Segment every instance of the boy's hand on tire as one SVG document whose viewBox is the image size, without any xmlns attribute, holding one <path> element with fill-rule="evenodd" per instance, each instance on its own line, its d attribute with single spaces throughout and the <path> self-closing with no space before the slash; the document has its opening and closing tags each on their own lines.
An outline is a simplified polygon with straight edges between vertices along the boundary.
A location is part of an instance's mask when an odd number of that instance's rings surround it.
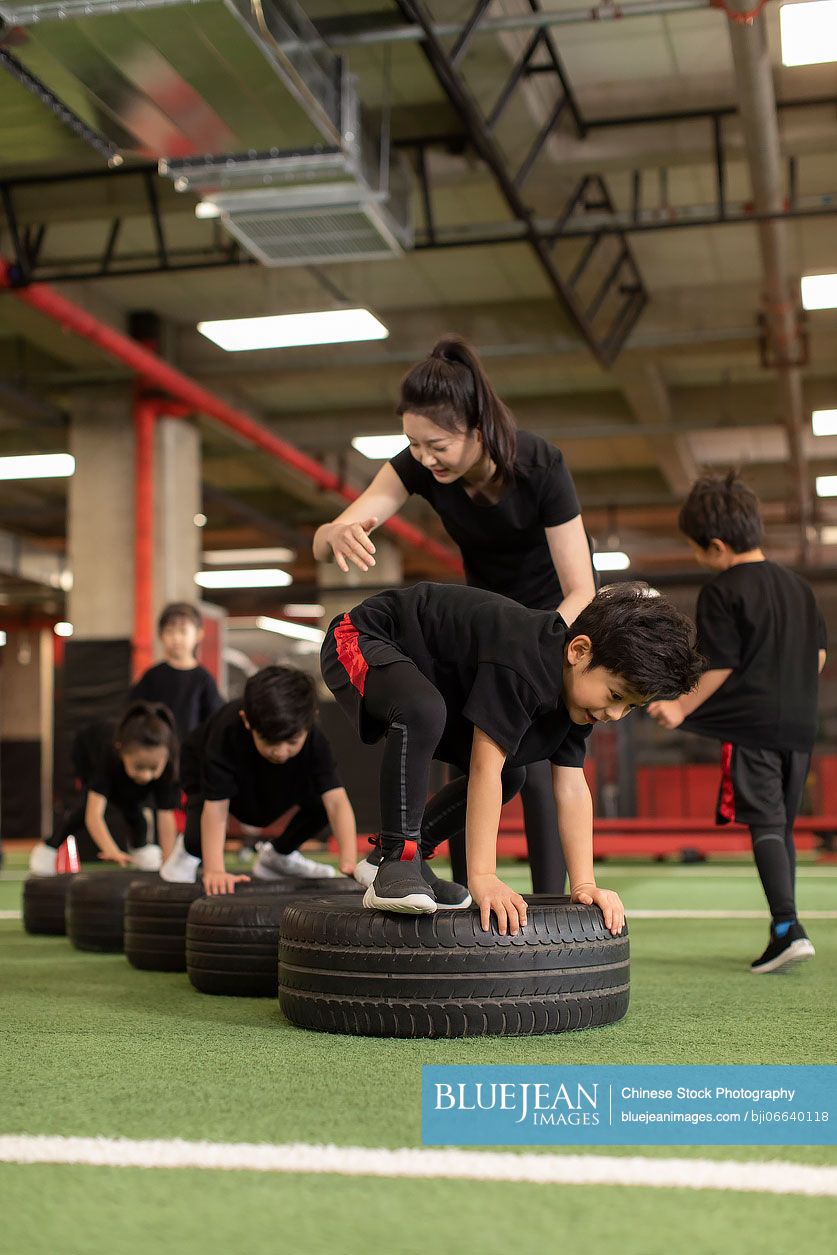
<svg viewBox="0 0 837 1255">
<path fill-rule="evenodd" d="M 647 709 L 648 714 L 661 726 L 670 730 L 676 729 L 683 723 L 685 716 L 679 700 L 661 700 L 650 703 Z"/>
<path fill-rule="evenodd" d="M 615 892 L 600 888 L 593 885 L 580 885 L 572 891 L 571 900 L 576 903 L 587 905 L 597 905 L 602 912 L 606 928 L 615 936 L 620 934 L 624 926 L 625 920 L 625 910 L 620 898 Z"/>
<path fill-rule="evenodd" d="M 474 902 L 479 907 L 482 930 L 488 932 L 492 910 L 496 916 L 499 934 L 504 937 L 508 932 L 514 937 L 527 922 L 527 904 L 521 895 L 513 890 L 495 875 L 479 875 L 469 878 L 468 887 Z"/>
<path fill-rule="evenodd" d="M 205 893 L 210 896 L 229 894 L 234 894 L 236 883 L 249 881 L 250 877 L 246 875 L 236 875 L 223 871 L 219 872 L 204 872 L 202 877 Z"/>
<path fill-rule="evenodd" d="M 341 859 L 339 862 L 339 870 L 341 874 L 349 877 L 353 876 L 356 865 L 356 861 L 353 859 Z"/>
</svg>

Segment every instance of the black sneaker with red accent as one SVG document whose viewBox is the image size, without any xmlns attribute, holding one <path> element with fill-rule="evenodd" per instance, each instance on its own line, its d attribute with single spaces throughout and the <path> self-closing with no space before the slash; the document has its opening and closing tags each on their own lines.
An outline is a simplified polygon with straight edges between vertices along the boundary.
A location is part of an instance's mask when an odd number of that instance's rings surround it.
<svg viewBox="0 0 837 1255">
<path fill-rule="evenodd" d="M 421 854 L 416 841 L 404 840 L 384 853 L 373 882 L 367 889 L 363 899 L 363 907 L 390 912 L 413 914 L 433 914 L 437 908 L 437 903 L 432 889 L 422 874 Z"/>
</svg>

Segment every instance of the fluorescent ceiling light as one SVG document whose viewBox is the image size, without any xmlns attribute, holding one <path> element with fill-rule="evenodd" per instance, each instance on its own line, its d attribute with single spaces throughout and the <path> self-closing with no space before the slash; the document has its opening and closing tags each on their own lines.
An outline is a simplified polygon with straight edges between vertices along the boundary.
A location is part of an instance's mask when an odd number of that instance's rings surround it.
<svg viewBox="0 0 837 1255">
<path fill-rule="evenodd" d="M 822 436 L 837 435 L 837 409 L 824 409 L 812 411 L 812 426 L 813 434 L 817 436 Z"/>
<path fill-rule="evenodd" d="M 0 480 L 20 480 L 24 479 L 69 477 L 73 475 L 75 468 L 75 460 L 71 455 L 63 453 L 0 457 Z"/>
<path fill-rule="evenodd" d="M 205 200 L 197 203 L 195 207 L 195 217 L 200 220 L 216 219 L 221 217 L 221 209 L 217 204 L 210 200 Z"/>
<path fill-rule="evenodd" d="M 287 548 L 268 548 L 263 548 L 216 550 L 204 552 L 203 558 L 206 563 L 213 566 L 226 566 L 294 561 L 297 555 L 295 551 Z"/>
<path fill-rule="evenodd" d="M 325 633 L 321 630 L 267 616 L 258 616 L 257 621 L 257 628 L 295 639 L 321 644 L 324 638 Z"/>
<path fill-rule="evenodd" d="M 53 629 L 55 636 L 67 638 L 72 636 L 74 631 L 72 623 L 61 621 L 55 624 Z"/>
<path fill-rule="evenodd" d="M 197 324 L 198 331 L 226 351 L 240 351 L 386 339 L 389 334 L 387 328 L 366 309 L 345 309 L 299 314 L 206 321 Z"/>
<path fill-rule="evenodd" d="M 837 308 L 837 274 L 830 274 L 803 276 L 801 280 L 801 291 L 803 308 L 808 311 Z"/>
<path fill-rule="evenodd" d="M 353 448 L 366 457 L 373 460 L 391 459 L 409 445 L 409 439 L 402 433 L 387 435 L 371 435 L 354 437 L 351 442 Z"/>
<path fill-rule="evenodd" d="M 224 570 L 202 571 L 195 576 L 195 582 L 203 588 L 219 589 L 285 587 L 293 582 L 290 574 L 277 568 L 264 568 L 256 570 Z"/>
<path fill-rule="evenodd" d="M 819 497 L 830 497 L 837 496 L 837 475 L 819 476 L 816 479 L 816 492 Z"/>
<path fill-rule="evenodd" d="M 325 613 L 325 609 L 323 605 L 312 603 L 289 603 L 282 607 L 284 614 L 292 618 L 319 618 L 323 617 Z"/>
<path fill-rule="evenodd" d="M 811 2 L 780 5 L 779 12 L 782 62 L 786 66 L 796 66 L 837 61 L 837 0 L 811 0 Z"/>
<path fill-rule="evenodd" d="M 0 630 L 0 647 L 7 645 L 7 635 L 5 631 Z"/>
<path fill-rule="evenodd" d="M 630 565 L 630 558 L 626 553 L 619 551 L 606 551 L 593 554 L 593 562 L 594 568 L 598 571 L 611 571 L 627 569 Z"/>
<path fill-rule="evenodd" d="M 820 530 L 820 543 L 824 545 L 837 545 L 837 526 L 823 526 Z"/>
</svg>

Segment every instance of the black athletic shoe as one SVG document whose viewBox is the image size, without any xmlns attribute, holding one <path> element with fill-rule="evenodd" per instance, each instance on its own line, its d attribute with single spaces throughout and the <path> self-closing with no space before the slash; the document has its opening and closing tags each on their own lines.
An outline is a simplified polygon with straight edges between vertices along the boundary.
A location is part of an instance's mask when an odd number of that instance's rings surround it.
<svg viewBox="0 0 837 1255">
<path fill-rule="evenodd" d="M 364 858 L 357 863 L 353 873 L 354 879 L 365 888 L 370 887 L 375 879 L 383 857 L 383 853 L 379 846 L 374 846 Z"/>
<path fill-rule="evenodd" d="M 420 852 L 415 842 L 404 841 L 383 857 L 374 880 L 364 893 L 363 904 L 365 908 L 408 914 L 430 914 L 436 912 L 437 904 L 433 892 L 422 874 L 422 864 Z"/>
<path fill-rule="evenodd" d="M 770 942 L 762 955 L 750 965 L 750 970 L 756 974 L 769 973 L 815 957 L 815 951 L 802 926 L 798 923 L 793 923 L 783 937 L 777 937 L 772 928 Z"/>
<path fill-rule="evenodd" d="M 466 909 L 472 904 L 472 898 L 466 887 L 452 881 L 445 881 L 437 877 L 428 863 L 423 860 L 421 867 L 421 874 L 434 893 L 438 909 Z"/>
</svg>

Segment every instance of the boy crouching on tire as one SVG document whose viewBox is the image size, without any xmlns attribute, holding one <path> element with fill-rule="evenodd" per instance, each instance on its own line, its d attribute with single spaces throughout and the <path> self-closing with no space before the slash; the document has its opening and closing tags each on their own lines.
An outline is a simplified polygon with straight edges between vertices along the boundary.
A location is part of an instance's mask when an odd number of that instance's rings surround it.
<svg viewBox="0 0 837 1255">
<path fill-rule="evenodd" d="M 592 799 L 582 770 L 587 738 L 595 723 L 614 721 L 656 698 L 672 698 L 692 690 L 702 670 L 690 621 L 669 602 L 637 582 L 603 588 L 568 628 L 557 612 L 531 610 L 492 592 L 469 587 L 422 583 L 372 596 L 330 624 L 320 656 L 324 680 L 367 744 L 386 738 L 380 781 L 382 830 L 376 850 L 356 868 L 355 877 L 368 885 L 363 904 L 374 909 L 417 914 L 478 905 L 486 931 L 493 911 L 501 934 L 516 934 L 526 922 L 526 902 L 496 875 L 496 846 L 501 807 L 520 790 L 527 764 L 550 759 L 561 839 L 574 902 L 599 905 L 614 936 L 624 925 L 624 910 L 618 895 L 595 885 L 592 849 Z M 441 842 L 465 830 L 468 887 L 438 880 L 427 864 Z M 434 757 L 465 772 L 426 803 L 430 763 Z"/>
<path fill-rule="evenodd" d="M 242 701 L 229 701 L 190 734 L 183 746 L 181 765 L 183 787 L 187 796 L 185 836 L 178 837 L 173 854 L 160 870 L 163 880 L 194 882 L 201 862 L 204 889 L 208 895 L 234 893 L 236 883 L 250 878 L 225 872 L 224 849 L 228 814 L 258 828 L 269 826 L 295 806 L 297 810 L 280 836 L 263 844 L 252 871 L 255 879 L 274 880 L 289 876 L 334 877 L 334 868 L 307 858 L 298 851 L 301 845 L 330 827 L 338 846 L 340 871 L 350 876 L 355 868 L 357 838 L 354 811 L 339 778 L 329 742 L 316 724 L 317 706 L 315 686 L 311 677 L 294 668 L 268 665 L 247 680 Z"/>
</svg>

